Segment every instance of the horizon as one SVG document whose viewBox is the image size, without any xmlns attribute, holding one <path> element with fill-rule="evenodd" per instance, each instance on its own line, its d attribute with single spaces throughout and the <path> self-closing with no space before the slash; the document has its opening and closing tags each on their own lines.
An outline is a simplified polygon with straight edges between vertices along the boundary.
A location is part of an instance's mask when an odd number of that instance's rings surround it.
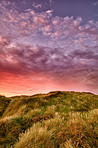
<svg viewBox="0 0 98 148">
<path fill-rule="evenodd" d="M 71 93 L 69 92 L 80 93 L 85 93 L 89 94 L 98 95 L 98 94 L 97 94 L 87 91 L 83 92 L 85 91 L 75 91 L 71 90 L 71 91 L 66 90 L 68 91 L 60 90 L 54 90 L 52 91 L 46 92 L 44 92 L 40 93 L 42 92 L 26 95 L 28 94 L 19 94 L 10 96 L 9 94 L 8 96 L 6 95 L 1 94 L 3 95 L 0 94 L 0 96 L 3 96 L 9 98 L 17 97 L 24 96 L 33 96 L 40 95 L 44 95 L 55 92 L 64 92 Z"/>
<path fill-rule="evenodd" d="M 55 0 L 21 0 L 0 0 L 0 93 L 6 96 L 25 95 L 30 95 L 34 94 L 45 93 L 58 90 L 63 91 L 90 92 L 98 95 L 98 0 L 73 0 Z"/>
</svg>

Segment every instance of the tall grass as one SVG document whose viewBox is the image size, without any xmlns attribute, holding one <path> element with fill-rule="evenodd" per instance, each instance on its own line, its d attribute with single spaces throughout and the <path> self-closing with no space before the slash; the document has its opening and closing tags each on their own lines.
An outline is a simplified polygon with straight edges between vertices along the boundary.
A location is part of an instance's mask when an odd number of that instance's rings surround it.
<svg viewBox="0 0 98 148">
<path fill-rule="evenodd" d="M 16 148 L 20 148 L 25 147 L 23 148 L 29 147 L 27 148 L 35 147 L 37 148 L 42 147 L 49 148 L 62 147 L 77 148 L 75 147 L 92 148 L 92 147 L 94 148 L 98 146 L 97 143 L 98 142 L 97 139 L 96 124 L 94 123 L 97 123 L 98 110 L 96 109 L 97 110 L 89 111 L 89 112 L 84 114 L 82 113 L 75 113 L 69 114 L 69 121 L 66 121 L 66 119 L 61 117 L 62 116 L 58 113 L 55 113 L 55 117 L 46 121 L 41 122 L 43 123 L 38 123 L 34 124 L 31 128 L 24 133 L 19 136 L 19 142 L 16 143 L 14 147 Z"/>
<path fill-rule="evenodd" d="M 96 148 L 98 147 L 98 143 L 97 139 L 98 135 L 97 125 L 98 113 L 98 95 L 90 94 L 92 93 L 69 92 L 62 92 L 58 91 L 56 92 L 51 92 L 47 94 L 42 94 L 31 96 L 21 96 L 9 98 L 3 97 L 5 96 L 0 96 L 1 101 L 0 99 L 1 104 L 0 109 L 1 109 L 0 128 L 0 144 L 1 148 L 37 148 Z"/>
</svg>

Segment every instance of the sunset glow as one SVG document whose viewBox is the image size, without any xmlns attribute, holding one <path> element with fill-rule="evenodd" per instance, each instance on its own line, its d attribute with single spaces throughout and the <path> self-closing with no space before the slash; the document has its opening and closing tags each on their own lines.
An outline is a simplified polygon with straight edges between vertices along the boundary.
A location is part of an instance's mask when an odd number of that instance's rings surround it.
<svg viewBox="0 0 98 148">
<path fill-rule="evenodd" d="M 57 90 L 72 91 L 88 91 L 93 93 L 98 94 L 98 20 L 98 5 L 97 0 L 39 0 L 38 1 L 34 0 L 0 0 L 0 94 L 8 96 L 19 95 L 30 95 L 38 93 L 45 93 L 51 91 Z"/>
</svg>

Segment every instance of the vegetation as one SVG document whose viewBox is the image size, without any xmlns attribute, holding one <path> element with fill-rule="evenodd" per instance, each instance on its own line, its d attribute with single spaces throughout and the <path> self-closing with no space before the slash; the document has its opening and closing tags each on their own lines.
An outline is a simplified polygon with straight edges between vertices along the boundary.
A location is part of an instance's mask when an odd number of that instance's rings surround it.
<svg viewBox="0 0 98 148">
<path fill-rule="evenodd" d="M 51 92 L 47 94 L 41 94 L 30 96 L 17 96 L 8 98 L 3 96 L 0 96 L 0 148 L 97 148 L 98 146 L 98 132 L 97 128 L 98 112 L 98 95 L 95 95 L 91 93 L 79 92 L 71 92 L 58 91 L 54 92 Z"/>
</svg>

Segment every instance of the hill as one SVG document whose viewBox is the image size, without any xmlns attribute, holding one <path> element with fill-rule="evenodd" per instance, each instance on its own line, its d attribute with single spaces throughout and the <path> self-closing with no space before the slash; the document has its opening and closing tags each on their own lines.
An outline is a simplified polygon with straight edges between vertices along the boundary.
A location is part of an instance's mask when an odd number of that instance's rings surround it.
<svg viewBox="0 0 98 148">
<path fill-rule="evenodd" d="M 79 92 L 72 92 L 58 91 L 54 91 L 56 92 L 51 92 L 47 94 L 39 94 L 31 96 L 17 96 L 8 98 L 4 96 L 0 96 L 0 148 L 56 148 L 97 148 L 98 146 L 98 140 L 97 142 L 98 135 L 97 130 L 98 108 L 98 95 L 95 95 L 91 93 Z"/>
</svg>

